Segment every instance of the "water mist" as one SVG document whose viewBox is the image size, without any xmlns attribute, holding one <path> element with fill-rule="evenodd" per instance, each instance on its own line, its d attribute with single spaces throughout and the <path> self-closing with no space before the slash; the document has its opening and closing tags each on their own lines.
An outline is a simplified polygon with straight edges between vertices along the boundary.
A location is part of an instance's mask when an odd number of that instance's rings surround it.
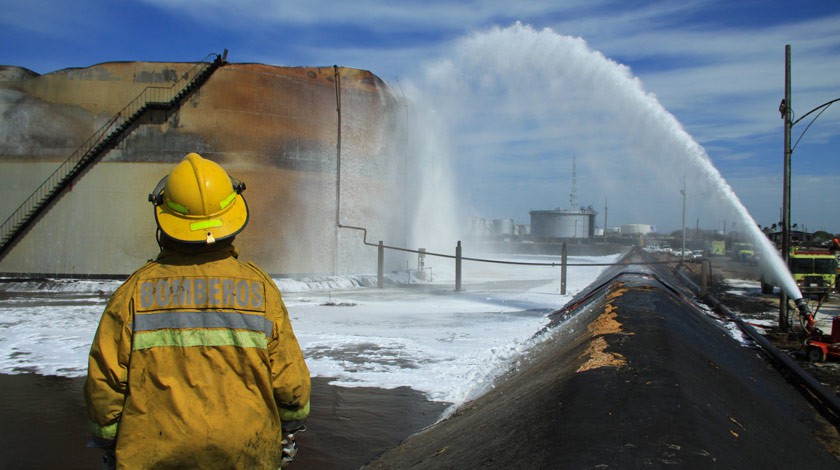
<svg viewBox="0 0 840 470">
<path fill-rule="evenodd" d="M 573 158 L 577 158 L 577 198 L 582 205 L 598 205 L 608 198 L 611 220 L 679 226 L 683 181 L 687 181 L 687 209 L 692 219 L 727 225 L 755 246 L 761 258 L 764 276 L 780 286 L 794 300 L 802 297 L 784 262 L 702 148 L 627 68 L 592 50 L 583 39 L 561 35 L 549 29 L 537 30 L 519 23 L 506 28 L 493 28 L 458 40 L 447 55 L 426 66 L 424 74 L 411 85 L 413 99 L 429 110 L 424 121 L 417 120 L 408 127 L 415 130 L 434 121 L 437 131 L 446 130 L 445 136 L 422 142 L 435 147 L 429 153 L 450 158 L 454 193 L 452 202 L 437 201 L 420 207 L 449 207 L 458 209 L 447 215 L 428 210 L 422 218 L 424 226 L 455 226 L 452 221 L 475 215 L 487 218 L 523 217 L 531 209 L 567 208 Z M 442 198 L 447 193 L 428 188 L 422 194 Z"/>
</svg>

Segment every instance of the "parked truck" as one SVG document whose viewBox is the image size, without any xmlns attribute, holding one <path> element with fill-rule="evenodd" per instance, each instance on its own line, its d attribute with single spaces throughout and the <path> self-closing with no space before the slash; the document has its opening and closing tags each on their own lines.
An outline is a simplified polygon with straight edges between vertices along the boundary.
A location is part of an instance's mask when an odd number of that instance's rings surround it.
<svg viewBox="0 0 840 470">
<path fill-rule="evenodd" d="M 707 243 L 706 252 L 709 256 L 724 256 L 726 252 L 726 242 L 723 240 L 714 240 Z"/>
<path fill-rule="evenodd" d="M 757 259 L 755 255 L 754 249 L 752 244 L 748 243 L 734 243 L 733 245 L 731 258 L 737 261 L 747 264 L 753 265 L 757 264 Z"/>
<path fill-rule="evenodd" d="M 835 288 L 837 281 L 838 260 L 829 250 L 814 248 L 794 248 L 791 252 L 789 262 L 789 268 L 792 275 L 803 296 L 814 298 L 822 298 L 826 296 Z M 768 294 L 773 292 L 773 285 L 762 279 L 761 284 L 762 293 Z"/>
</svg>

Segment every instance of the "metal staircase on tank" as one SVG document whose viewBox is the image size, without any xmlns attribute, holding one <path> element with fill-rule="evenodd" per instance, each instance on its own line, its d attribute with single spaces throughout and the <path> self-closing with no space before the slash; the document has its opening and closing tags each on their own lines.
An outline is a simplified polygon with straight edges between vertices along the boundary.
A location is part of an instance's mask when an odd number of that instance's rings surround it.
<svg viewBox="0 0 840 470">
<path fill-rule="evenodd" d="M 227 49 L 221 54 L 211 53 L 199 62 L 169 87 L 149 86 L 89 138 L 44 181 L 12 214 L 0 227 L 0 260 L 4 257 L 12 245 L 37 221 L 38 217 L 46 211 L 57 198 L 105 154 L 128 135 L 144 114 L 152 110 L 170 110 L 180 107 L 185 98 L 205 83 L 214 71 L 226 63 Z"/>
</svg>

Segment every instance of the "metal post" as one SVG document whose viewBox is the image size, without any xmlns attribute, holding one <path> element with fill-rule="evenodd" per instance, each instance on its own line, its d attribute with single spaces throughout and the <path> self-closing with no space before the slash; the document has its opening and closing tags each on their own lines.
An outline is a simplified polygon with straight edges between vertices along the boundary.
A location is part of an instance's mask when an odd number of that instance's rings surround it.
<svg viewBox="0 0 840 470">
<path fill-rule="evenodd" d="M 384 266 L 384 246 L 383 241 L 380 240 L 378 246 L 378 251 L 377 274 L 377 288 L 383 288 Z"/>
<path fill-rule="evenodd" d="M 461 241 L 459 240 L 456 247 L 456 255 L 455 278 L 455 291 L 461 291 L 462 289 L 461 266 L 462 268 L 462 250 Z"/>
<path fill-rule="evenodd" d="M 782 230 L 782 241 L 781 254 L 787 268 L 789 266 L 790 252 L 790 206 L 791 150 L 790 144 L 791 132 L 791 115 L 792 111 L 791 94 L 791 46 L 786 44 L 785 51 L 785 96 L 782 110 L 784 122 L 784 150 L 783 191 Z M 779 328 L 783 331 L 789 331 L 789 325 L 787 312 L 788 306 L 788 299 L 787 294 L 783 288 L 780 291 L 779 314 Z"/>
<path fill-rule="evenodd" d="M 562 245 L 561 254 L 561 280 L 560 291 L 561 295 L 566 295 L 566 286 L 567 264 L 567 247 L 565 241 Z"/>
<path fill-rule="evenodd" d="M 701 266 L 700 289 L 700 297 L 703 298 L 708 294 L 709 280 L 710 276 L 711 264 L 708 260 L 701 260 Z"/>
</svg>

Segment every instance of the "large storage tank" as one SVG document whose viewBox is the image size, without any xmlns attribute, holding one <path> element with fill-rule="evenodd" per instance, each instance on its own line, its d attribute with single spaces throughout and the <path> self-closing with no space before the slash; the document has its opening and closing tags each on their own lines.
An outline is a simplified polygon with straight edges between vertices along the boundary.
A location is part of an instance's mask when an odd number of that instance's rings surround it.
<svg viewBox="0 0 840 470">
<path fill-rule="evenodd" d="M 95 165 L 82 175 L 0 260 L 0 273 L 30 273 L 76 275 L 122 275 L 130 273 L 158 253 L 152 209 L 146 198 L 160 178 L 190 151 L 220 163 L 231 175 L 247 183 L 245 195 L 252 214 L 247 228 L 235 241 L 242 258 L 256 261 L 272 274 L 376 272 L 376 249 L 363 246 L 361 232 L 335 228 L 339 189 L 341 224 L 367 228 L 368 241 L 382 240 L 393 245 L 405 245 L 409 201 L 403 183 L 408 159 L 404 139 L 404 107 L 383 81 L 368 71 L 338 67 L 287 67 L 228 63 L 212 73 L 207 82 L 192 92 L 178 108 L 150 112 Z M 14 66 L 0 66 L 0 185 L 0 222 L 6 219 L 61 162 L 145 89 L 176 86 L 196 63 L 116 62 L 58 71 L 42 75 Z M 341 92 L 341 172 L 337 166 L 337 85 Z"/>
<path fill-rule="evenodd" d="M 530 211 L 531 223 L 531 235 L 535 238 L 561 238 L 565 239 L 586 238 L 591 238 L 594 233 L 595 218 L 597 214 L 595 211 L 585 210 L 574 211 L 558 209 L 552 210 L 542 210 Z"/>
</svg>

